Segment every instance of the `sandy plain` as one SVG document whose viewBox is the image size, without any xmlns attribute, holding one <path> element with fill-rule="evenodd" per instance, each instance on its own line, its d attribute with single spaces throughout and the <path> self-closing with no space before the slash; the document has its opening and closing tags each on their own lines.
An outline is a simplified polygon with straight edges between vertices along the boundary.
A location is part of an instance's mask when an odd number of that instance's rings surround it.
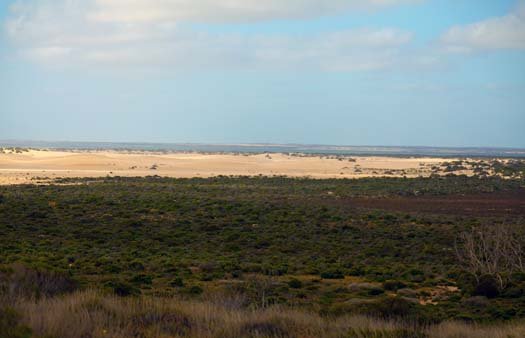
<svg viewBox="0 0 525 338">
<path fill-rule="evenodd" d="M 322 178 L 356 178 L 382 176 L 397 177 L 405 176 L 411 177 L 432 175 L 432 168 L 440 167 L 443 163 L 457 160 L 448 158 L 356 156 L 349 157 L 292 155 L 286 154 L 216 154 L 107 151 L 76 151 L 30 150 L 19 153 L 13 152 L 0 152 L 0 184 L 18 184 L 44 182 L 63 177 L 100 177 L 113 176 L 132 177 L 156 175 L 166 177 L 211 177 L 220 175 L 275 176 Z M 464 171 L 468 175 L 472 172 Z"/>
</svg>

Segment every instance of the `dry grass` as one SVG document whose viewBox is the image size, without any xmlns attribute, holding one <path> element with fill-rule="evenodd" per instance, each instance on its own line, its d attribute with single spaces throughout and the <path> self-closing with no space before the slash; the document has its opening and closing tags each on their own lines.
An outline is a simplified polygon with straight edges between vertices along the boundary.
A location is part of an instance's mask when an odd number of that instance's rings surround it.
<svg viewBox="0 0 525 338">
<path fill-rule="evenodd" d="M 434 327 L 429 328 L 427 331 L 430 338 L 440 338 L 438 337 L 455 338 L 471 337 L 480 338 L 516 338 L 525 337 L 525 322 L 518 322 L 510 324 L 498 326 L 467 325 L 463 323 L 453 322 L 446 322 Z"/>
<path fill-rule="evenodd" d="M 475 326 L 459 323 L 445 323 L 427 328 L 414 328 L 400 323 L 378 320 L 360 316 L 351 316 L 335 318 L 324 318 L 317 315 L 288 308 L 274 307 L 256 310 L 249 310 L 234 306 L 226 300 L 224 302 L 214 301 L 200 302 L 169 298 L 121 298 L 102 294 L 97 291 L 83 291 L 64 296 L 42 299 L 38 301 L 20 300 L 14 305 L 21 316 L 23 324 L 31 328 L 35 336 L 65 338 L 90 337 L 227 337 L 394 337 L 455 337 L 495 338 L 500 337 L 525 337 L 525 322 L 496 327 Z"/>
</svg>

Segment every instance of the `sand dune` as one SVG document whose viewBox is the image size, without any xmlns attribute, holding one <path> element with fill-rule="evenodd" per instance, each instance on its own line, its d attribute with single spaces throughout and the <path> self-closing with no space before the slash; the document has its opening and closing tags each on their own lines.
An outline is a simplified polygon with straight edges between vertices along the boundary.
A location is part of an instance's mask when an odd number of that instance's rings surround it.
<svg viewBox="0 0 525 338">
<path fill-rule="evenodd" d="M 32 150 L 22 153 L 0 153 L 0 184 L 15 184 L 32 182 L 45 178 L 50 179 L 62 177 L 144 176 L 153 175 L 172 177 L 210 177 L 220 175 L 283 175 L 293 177 L 332 178 L 345 178 L 387 176 L 429 176 L 432 172 L 432 167 L 455 159 L 430 158 L 364 157 L 360 156 L 349 158 L 334 158 L 315 156 L 294 156 L 283 154 L 252 154 L 248 155 L 226 154 L 172 153 L 98 151 L 53 151 Z"/>
</svg>

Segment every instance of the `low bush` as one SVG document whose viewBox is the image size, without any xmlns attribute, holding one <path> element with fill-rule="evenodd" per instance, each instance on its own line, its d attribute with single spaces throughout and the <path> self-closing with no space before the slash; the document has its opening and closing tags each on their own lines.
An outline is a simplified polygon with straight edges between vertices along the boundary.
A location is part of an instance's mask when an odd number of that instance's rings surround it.
<svg viewBox="0 0 525 338">
<path fill-rule="evenodd" d="M 383 288 L 388 291 L 396 291 L 407 287 L 406 284 L 401 281 L 395 280 L 388 280 L 383 283 Z"/>
<path fill-rule="evenodd" d="M 174 287 L 182 287 L 184 286 L 184 282 L 182 278 L 179 277 L 175 277 L 170 283 L 171 286 Z"/>
<path fill-rule="evenodd" d="M 344 279 L 344 275 L 341 271 L 337 270 L 332 271 L 322 272 L 320 275 L 321 278 L 326 279 Z"/>
<path fill-rule="evenodd" d="M 380 295 L 385 293 L 385 290 L 383 288 L 379 287 L 374 287 L 370 289 L 369 289 L 367 293 L 371 296 L 375 296 Z"/>
<path fill-rule="evenodd" d="M 188 293 L 195 295 L 199 295 L 203 293 L 204 290 L 199 286 L 195 285 L 192 286 L 188 288 Z"/>
<path fill-rule="evenodd" d="M 294 289 L 298 289 L 302 287 L 302 282 L 299 280 L 294 278 L 287 282 L 289 287 Z"/>
<path fill-rule="evenodd" d="M 523 289 L 522 289 L 518 287 L 509 287 L 505 289 L 502 294 L 502 297 L 509 298 L 519 298 L 523 296 L 524 294 Z"/>
<path fill-rule="evenodd" d="M 0 338 L 29 338 L 32 336 L 31 329 L 25 326 L 20 323 L 21 317 L 15 310 L 9 307 L 0 305 Z"/>
<path fill-rule="evenodd" d="M 151 285 L 153 280 L 151 276 L 144 274 L 138 274 L 131 278 L 130 281 L 132 283 L 139 286 L 146 285 Z"/>
<path fill-rule="evenodd" d="M 5 290 L 6 296 L 12 298 L 38 298 L 43 296 L 48 297 L 71 292 L 77 289 L 78 283 L 66 273 L 35 269 L 28 268 L 19 264 L 15 264 L 5 269 L 0 270 L 0 291 Z"/>
<path fill-rule="evenodd" d="M 498 282 L 496 280 L 493 276 L 486 275 L 481 277 L 476 286 L 473 292 L 473 295 L 482 296 L 489 298 L 495 298 L 500 294 Z"/>
<path fill-rule="evenodd" d="M 417 305 L 400 297 L 385 297 L 385 298 L 372 302 L 361 303 L 357 305 L 354 311 L 357 313 L 368 315 L 374 317 L 385 319 L 400 319 L 417 320 L 421 319 L 420 315 L 417 311 Z"/>
<path fill-rule="evenodd" d="M 110 289 L 115 295 L 122 296 L 122 297 L 136 295 L 140 294 L 140 290 L 134 286 L 124 282 L 120 281 L 109 281 L 105 283 L 105 287 Z"/>
</svg>

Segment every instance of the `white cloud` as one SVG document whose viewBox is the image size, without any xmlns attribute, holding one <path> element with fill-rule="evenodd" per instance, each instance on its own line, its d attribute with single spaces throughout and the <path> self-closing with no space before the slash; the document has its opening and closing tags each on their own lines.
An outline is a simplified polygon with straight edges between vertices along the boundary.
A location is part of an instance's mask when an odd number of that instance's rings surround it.
<svg viewBox="0 0 525 338">
<path fill-rule="evenodd" d="M 402 48 L 411 41 L 412 35 L 404 31 L 393 29 L 357 29 L 306 35 L 274 34 L 257 35 L 253 34 L 218 33 L 207 33 L 191 30 L 181 21 L 192 20 L 238 21 L 242 18 L 263 19 L 291 16 L 298 12 L 305 16 L 316 8 L 319 13 L 326 13 L 348 5 L 357 6 L 358 1 L 289 0 L 285 1 L 268 0 L 259 5 L 253 0 L 193 1 L 187 0 L 96 0 L 96 2 L 73 0 L 34 0 L 15 3 L 6 25 L 7 33 L 22 55 L 32 60 L 53 65 L 93 65 L 161 67 L 176 69 L 201 68 L 302 68 L 332 71 L 376 70 L 390 66 L 396 61 Z M 370 0 L 358 2 L 363 6 L 373 8 L 391 5 L 407 1 L 397 0 Z M 148 17 L 133 17 L 133 10 L 144 14 Z M 106 10 L 102 16 L 101 8 Z"/>
<path fill-rule="evenodd" d="M 443 34 L 441 38 L 441 43 L 448 51 L 457 52 L 469 52 L 483 50 L 514 49 L 525 49 L 525 1 L 521 0 L 518 4 L 514 11 L 502 17 L 493 18 L 467 25 L 453 27 Z"/>
<path fill-rule="evenodd" d="M 36 61 L 45 61 L 54 60 L 67 57 L 71 53 L 71 49 L 66 47 L 38 47 L 29 49 L 24 52 L 27 57 Z"/>
<path fill-rule="evenodd" d="M 96 0 L 96 10 L 90 14 L 90 18 L 101 21 L 114 22 L 152 22 L 167 21 L 216 22 L 243 22 L 262 21 L 280 19 L 302 19 L 337 14 L 343 11 L 356 10 L 375 10 L 400 4 L 420 2 L 422 0 Z"/>
<path fill-rule="evenodd" d="M 315 36 L 283 38 L 277 39 L 264 38 L 259 40 L 255 49 L 257 61 L 265 64 L 280 65 L 286 67 L 293 66 L 297 67 L 320 68 L 325 70 L 340 71 L 373 70 L 386 68 L 394 63 L 402 47 L 412 40 L 411 33 L 393 29 L 372 30 L 366 29 L 359 29 L 320 34 Z"/>
</svg>

